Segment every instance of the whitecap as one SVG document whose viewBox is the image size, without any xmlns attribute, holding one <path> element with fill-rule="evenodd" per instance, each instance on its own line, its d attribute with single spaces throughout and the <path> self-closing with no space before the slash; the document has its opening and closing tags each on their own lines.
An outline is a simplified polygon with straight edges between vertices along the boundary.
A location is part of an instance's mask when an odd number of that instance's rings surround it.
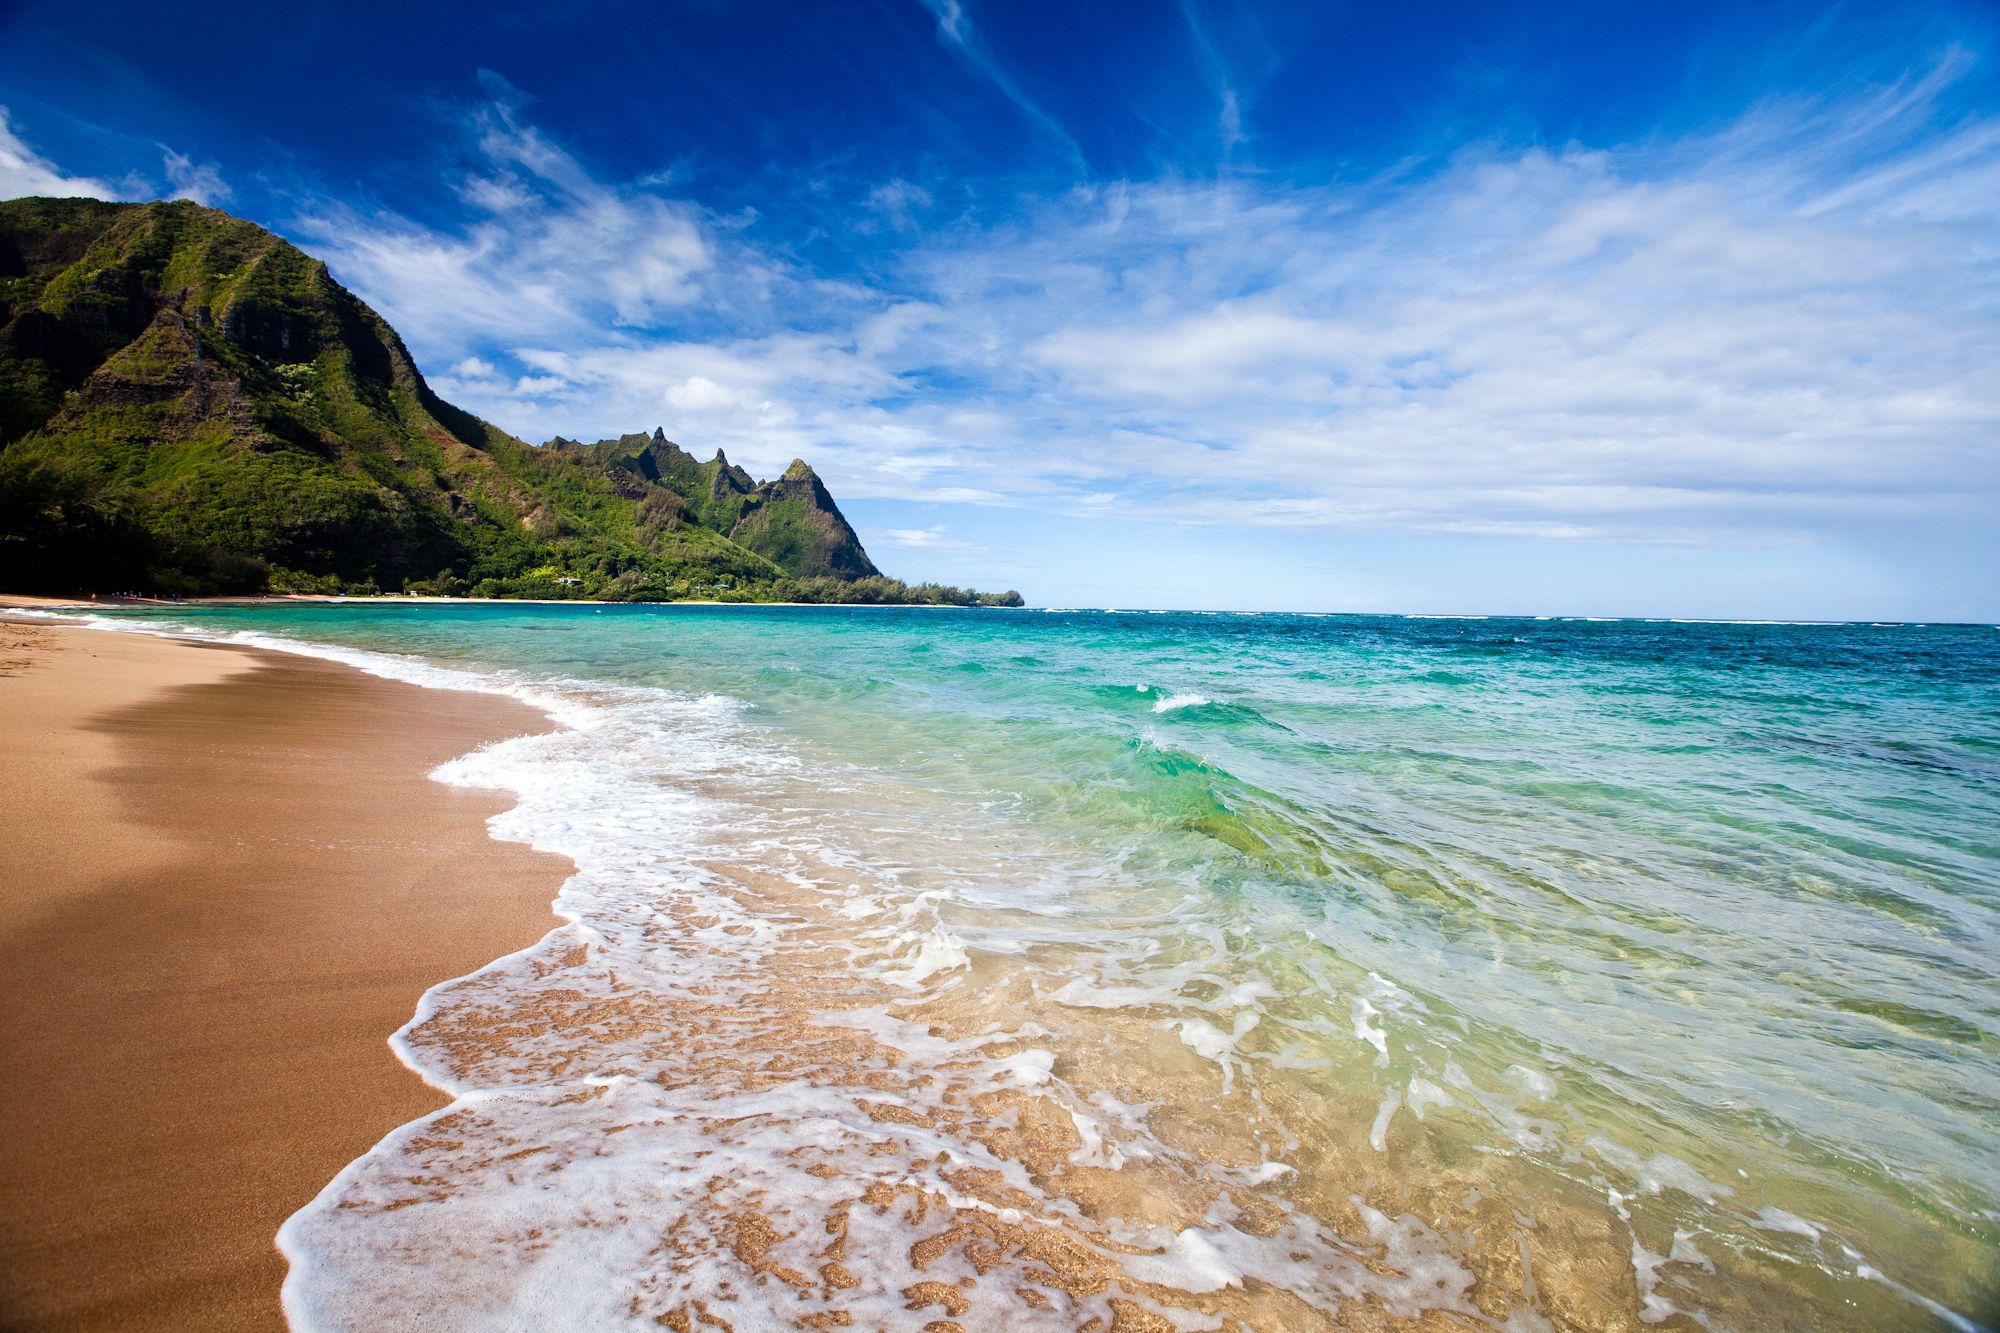
<svg viewBox="0 0 2000 1333">
<path fill-rule="evenodd" d="M 1213 701 L 1209 698 L 1192 691 L 1172 694 L 1155 702 L 1152 710 L 1157 713 L 1165 713 L 1191 707 L 1205 706 Z"/>
</svg>

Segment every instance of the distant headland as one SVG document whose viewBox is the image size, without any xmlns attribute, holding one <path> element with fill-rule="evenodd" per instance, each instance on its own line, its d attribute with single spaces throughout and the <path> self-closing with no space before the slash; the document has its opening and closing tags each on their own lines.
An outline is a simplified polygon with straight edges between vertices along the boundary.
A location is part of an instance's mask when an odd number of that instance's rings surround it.
<svg viewBox="0 0 2000 1333">
<path fill-rule="evenodd" d="M 778 479 L 759 482 L 720 453 L 702 463 L 659 430 L 588 444 L 560 438 L 535 447 L 440 399 L 428 386 L 397 332 L 313 258 L 255 224 L 185 201 L 141 204 L 27 197 L 0 204 L 0 584 L 19 592 L 127 591 L 169 595 L 401 592 L 485 597 L 1021 605 L 1020 595 L 905 582 L 881 574 L 816 472 L 798 459 Z"/>
</svg>

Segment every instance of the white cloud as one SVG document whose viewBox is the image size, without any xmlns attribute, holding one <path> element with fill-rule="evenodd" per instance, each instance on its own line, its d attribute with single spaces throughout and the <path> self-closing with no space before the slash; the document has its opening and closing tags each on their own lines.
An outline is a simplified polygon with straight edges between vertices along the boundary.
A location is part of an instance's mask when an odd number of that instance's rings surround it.
<svg viewBox="0 0 2000 1333">
<path fill-rule="evenodd" d="M 1417 188 L 1289 190 L 1226 185 L 1133 187 L 1060 202 L 999 246 L 970 244 L 928 257 L 934 289 L 1003 331 L 996 343 L 1025 351 L 1028 371 L 1006 378 L 1033 398 L 1021 436 L 1152 482 L 1155 503 L 1180 517 L 1270 525 L 1368 525 L 1678 541 L 1705 531 L 1717 541 L 1779 540 L 1839 519 L 1971 516 L 2000 490 L 2000 321 L 1991 298 L 2000 278 L 2000 191 L 1983 198 L 1967 183 L 2000 169 L 1991 127 L 1974 123 L 1912 155 L 1899 171 L 1899 188 L 1953 203 L 1930 218 L 1854 203 L 1828 211 L 1830 168 L 1801 171 L 1789 151 L 1680 145 L 1672 163 L 1642 151 L 1471 155 Z M 1024 286 L 1018 275 L 1060 266 L 1098 276 L 1067 291 Z M 1896 146 L 1869 139 L 1866 171 L 1879 175 Z M 1787 132 L 1838 137 L 1852 127 L 1836 120 Z"/>
<path fill-rule="evenodd" d="M 958 0 L 925 0 L 937 18 L 940 31 L 952 44 L 963 47 L 970 39 L 971 35 L 969 22 Z"/>
<path fill-rule="evenodd" d="M 499 214 L 531 208 L 537 203 L 539 196 L 510 174 L 503 176 L 473 175 L 459 184 L 459 195 L 468 203 L 487 214 Z"/>
<path fill-rule="evenodd" d="M 896 229 L 907 230 L 916 226 L 918 214 L 932 206 L 932 195 L 922 187 L 904 179 L 896 178 L 871 188 L 864 206 Z M 865 221 L 864 226 L 873 227 L 873 219 Z"/>
<path fill-rule="evenodd" d="M 482 340 L 517 341 L 528 336 L 574 338 L 608 323 L 643 327 L 700 299 L 713 277 L 714 251 L 696 210 L 643 189 L 604 185 L 507 106 L 495 104 L 478 111 L 469 127 L 484 162 L 455 188 L 480 214 L 459 232 L 436 230 L 389 213 L 366 214 L 331 202 L 296 220 L 299 236 L 415 343 L 456 357 L 482 348 Z M 754 283 L 754 273 L 740 267 L 726 276 L 731 283 Z"/>
<path fill-rule="evenodd" d="M 1847 102 L 1763 107 L 1710 137 L 1613 149 L 1471 150 L 1424 178 L 1291 185 L 1269 180 L 1122 182 L 1031 202 L 1008 217 L 897 241 L 870 286 L 809 272 L 749 225 L 631 186 L 604 183 L 504 108 L 478 116 L 477 219 L 456 234 L 332 209 L 310 221 L 322 254 L 409 335 L 420 356 L 457 360 L 452 387 L 468 406 L 531 438 L 652 428 L 769 471 L 807 455 L 840 494 L 1137 513 L 1188 523 L 1509 534 L 1554 541 L 1791 542 L 1856 524 L 1967 519 L 2000 497 L 2000 188 L 2000 128 L 1979 119 L 1932 131 L 1921 78 Z M 923 207 L 920 188 L 894 180 L 870 196 L 873 214 Z M 942 4 L 941 34 L 966 32 L 963 10 Z"/>
<path fill-rule="evenodd" d="M 207 163 L 195 164 L 189 156 L 170 149 L 163 149 L 163 163 L 169 185 L 165 197 L 189 199 L 205 206 L 220 206 L 232 197 L 233 191 L 222 179 L 217 166 Z"/>
<path fill-rule="evenodd" d="M 54 164 L 33 151 L 15 132 L 5 107 L 0 105 L 0 198 L 36 196 L 67 197 L 89 197 L 108 200 L 116 197 L 114 190 L 104 182 L 90 178 L 66 176 Z"/>
<path fill-rule="evenodd" d="M 692 375 L 666 389 L 664 398 L 668 404 L 685 412 L 699 412 L 720 408 L 740 408 L 748 405 L 745 395 L 740 391 L 723 385 L 704 375 Z"/>
<path fill-rule="evenodd" d="M 155 193 L 159 179 L 148 180 L 144 173 L 133 171 L 115 183 L 67 174 L 28 145 L 12 126 L 7 108 L 0 106 L 0 198 L 34 196 L 99 198 L 106 200 L 144 198 Z M 196 163 L 190 156 L 161 145 L 161 159 L 166 185 L 156 196 L 165 199 L 188 199 L 210 207 L 228 202 L 233 193 L 213 163 Z"/>
<path fill-rule="evenodd" d="M 913 529 L 887 529 L 873 532 L 868 541 L 876 545 L 938 553 L 982 553 L 987 549 L 975 543 L 951 537 L 944 525 L 936 525 L 927 528 Z"/>
</svg>

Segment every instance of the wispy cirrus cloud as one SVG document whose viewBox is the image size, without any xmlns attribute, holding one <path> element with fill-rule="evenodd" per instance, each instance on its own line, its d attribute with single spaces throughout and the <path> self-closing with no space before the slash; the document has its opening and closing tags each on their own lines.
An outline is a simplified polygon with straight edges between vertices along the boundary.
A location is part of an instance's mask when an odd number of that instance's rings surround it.
<svg viewBox="0 0 2000 1333">
<path fill-rule="evenodd" d="M 884 223 L 898 230 L 910 230 L 917 225 L 920 215 L 932 206 L 933 198 L 930 192 L 922 187 L 900 177 L 871 187 L 863 205 L 873 217 L 863 218 L 858 226 L 873 228 Z"/>
<path fill-rule="evenodd" d="M 1634 146 L 1467 150 L 1426 177 L 1312 185 L 1249 180 L 1117 182 L 1030 200 L 999 219 L 899 241 L 868 283 L 830 280 L 784 258 L 757 234 L 643 189 L 599 182 L 535 131 L 502 114 L 478 120 L 484 161 L 467 180 L 505 183 L 507 216 L 444 235 L 399 219 L 341 216 L 314 224 L 336 267 L 427 342 L 519 368 L 513 373 L 444 376 L 441 386 L 515 429 L 536 435 L 654 424 L 769 467 L 808 452 L 851 494 L 928 495 L 1087 512 L 1115 493 L 1122 510 L 1196 523 L 1389 529 L 1722 544 L 1796 540 L 1839 524 L 1965 517 L 2000 492 L 2000 389 L 1989 369 L 2000 362 L 2000 130 L 1976 118 L 1935 132 L 1925 116 L 1950 60 L 1901 84 L 1807 104 L 1767 104 L 1710 136 Z"/>
<path fill-rule="evenodd" d="M 924 551 L 978 553 L 986 549 L 979 544 L 951 537 L 943 524 L 920 529 L 883 529 L 872 539 L 879 544 L 898 548 Z"/>
<path fill-rule="evenodd" d="M 188 199 L 207 206 L 218 207 L 228 202 L 233 196 L 233 191 L 222 177 L 219 169 L 214 163 L 197 163 L 187 155 L 162 146 L 162 160 L 168 183 L 167 197 Z"/>
<path fill-rule="evenodd" d="M 1016 107 L 1028 119 L 1064 147 L 1074 161 L 1081 163 L 1083 156 L 1073 137 L 1058 121 L 1024 90 L 1015 74 L 997 56 L 978 29 L 962 0 L 922 0 L 924 7 L 936 17 L 939 38 L 972 70 Z"/>
<path fill-rule="evenodd" d="M 159 173 L 140 169 L 136 163 L 113 180 L 67 173 L 24 141 L 12 122 L 8 108 L 0 105 L 0 199 L 31 196 L 96 198 L 107 200 L 154 197 L 171 199 L 184 198 L 213 207 L 228 202 L 234 194 L 213 162 L 199 162 L 165 144 L 156 145 L 160 155 Z"/>
<path fill-rule="evenodd" d="M 665 313 L 689 306 L 708 289 L 703 275 L 715 262 L 709 229 L 694 209 L 648 190 L 616 187 L 594 179 L 503 99 L 477 108 L 463 128 L 478 165 L 452 184 L 470 215 L 461 227 L 441 231 L 385 211 L 364 211 L 329 198 L 297 218 L 296 231 L 373 300 L 391 322 L 422 346 L 467 351 L 485 339 L 505 339 L 529 328 L 565 340 L 613 326 L 654 326 Z M 755 284 L 755 275 L 740 267 L 728 274 L 730 282 Z"/>
</svg>

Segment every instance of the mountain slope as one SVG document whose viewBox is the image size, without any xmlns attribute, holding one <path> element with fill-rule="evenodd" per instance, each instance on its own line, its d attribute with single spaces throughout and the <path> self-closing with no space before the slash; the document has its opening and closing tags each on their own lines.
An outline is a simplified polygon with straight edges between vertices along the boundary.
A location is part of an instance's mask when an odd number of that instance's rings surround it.
<svg viewBox="0 0 2000 1333">
<path fill-rule="evenodd" d="M 23 199 L 0 203 L 0 585 L 39 590 L 247 591 L 262 588 L 475 590 L 488 595 L 592 595 L 653 599 L 705 595 L 758 598 L 812 595 L 822 600 L 966 600 L 956 589 L 909 589 L 879 575 L 825 489 L 803 464 L 762 486 L 721 459 L 699 465 L 658 433 L 635 449 L 531 446 L 436 397 L 393 328 L 333 279 L 323 264 L 255 225 L 191 203 L 111 204 L 90 200 Z"/>
</svg>

